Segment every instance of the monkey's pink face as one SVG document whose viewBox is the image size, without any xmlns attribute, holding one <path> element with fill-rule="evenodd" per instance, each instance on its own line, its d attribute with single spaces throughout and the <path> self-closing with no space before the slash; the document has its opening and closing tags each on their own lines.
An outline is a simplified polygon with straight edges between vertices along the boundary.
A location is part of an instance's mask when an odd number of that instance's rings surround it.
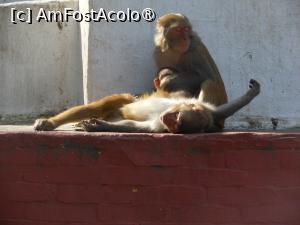
<svg viewBox="0 0 300 225">
<path fill-rule="evenodd" d="M 178 25 L 171 28 L 170 29 L 167 33 L 166 37 L 169 43 L 170 48 L 177 52 L 184 53 L 189 49 L 191 42 L 191 27 L 187 25 Z"/>
<path fill-rule="evenodd" d="M 166 126 L 169 132 L 174 133 L 190 133 L 203 132 L 207 127 L 211 125 L 212 121 L 211 114 L 201 106 L 192 104 L 179 104 L 162 113 L 160 117 L 161 122 Z"/>
</svg>

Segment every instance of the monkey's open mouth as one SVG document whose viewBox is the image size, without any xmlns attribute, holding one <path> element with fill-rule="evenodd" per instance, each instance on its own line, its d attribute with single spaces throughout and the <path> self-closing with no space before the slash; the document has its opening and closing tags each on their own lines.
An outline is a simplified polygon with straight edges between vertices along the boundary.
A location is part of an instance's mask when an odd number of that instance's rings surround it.
<svg viewBox="0 0 300 225">
<path fill-rule="evenodd" d="M 163 114 L 160 118 L 161 122 L 168 128 L 169 132 L 173 133 L 177 133 L 178 131 L 179 112 L 174 112 L 172 113 L 167 113 Z"/>
</svg>

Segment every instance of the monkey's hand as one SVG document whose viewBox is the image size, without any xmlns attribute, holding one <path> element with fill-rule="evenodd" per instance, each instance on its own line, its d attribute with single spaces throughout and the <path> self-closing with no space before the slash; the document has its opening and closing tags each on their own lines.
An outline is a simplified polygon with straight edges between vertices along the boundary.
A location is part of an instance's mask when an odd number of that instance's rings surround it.
<svg viewBox="0 0 300 225">
<path fill-rule="evenodd" d="M 165 69 L 162 69 L 158 72 L 156 77 L 153 82 L 154 82 L 154 85 L 156 89 L 157 90 L 161 88 L 161 80 L 168 76 L 172 75 L 173 73 L 174 75 L 174 71 L 172 71 L 172 70 L 168 68 L 163 68 Z"/>
<path fill-rule="evenodd" d="M 84 120 L 82 121 L 77 125 L 80 126 L 84 131 L 91 132 L 103 131 L 103 130 L 106 124 L 106 122 L 102 120 L 100 120 L 93 118 L 94 119 Z"/>
<path fill-rule="evenodd" d="M 37 119 L 34 124 L 33 126 L 34 130 L 39 131 L 51 131 L 55 129 L 56 128 L 54 124 L 52 123 L 47 119 Z"/>
<path fill-rule="evenodd" d="M 249 83 L 249 86 L 250 90 L 248 90 L 247 95 L 252 98 L 256 97 L 260 92 L 260 85 L 256 80 L 252 79 L 251 79 Z"/>
</svg>

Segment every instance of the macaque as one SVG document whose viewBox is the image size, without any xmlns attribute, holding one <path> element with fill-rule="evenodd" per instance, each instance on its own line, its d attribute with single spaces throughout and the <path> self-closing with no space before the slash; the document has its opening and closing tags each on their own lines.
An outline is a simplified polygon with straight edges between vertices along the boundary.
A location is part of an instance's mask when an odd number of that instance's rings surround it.
<svg viewBox="0 0 300 225">
<path fill-rule="evenodd" d="M 219 121 L 223 120 L 232 115 L 237 111 L 252 101 L 260 92 L 260 85 L 256 80 L 251 80 L 249 84 L 250 89 L 241 97 L 228 103 L 218 106 L 214 106 L 199 99 L 174 96 L 169 93 L 160 91 L 156 92 L 149 96 L 144 96 L 131 103 L 124 105 L 115 112 L 113 113 L 114 117 L 111 117 L 109 121 L 94 119 L 82 121 L 79 126 L 89 132 L 123 132 L 146 133 L 160 133 L 164 132 L 177 133 L 188 133 L 211 132 L 218 131 L 215 124 Z"/>
<path fill-rule="evenodd" d="M 161 90 L 168 92 L 184 91 L 184 95 L 187 96 L 199 97 L 202 101 L 207 102 L 216 106 L 221 105 L 227 102 L 227 96 L 224 84 L 219 71 L 212 57 L 198 35 L 193 31 L 192 26 L 187 17 L 181 14 L 170 13 L 163 16 L 158 19 L 156 26 L 154 57 L 159 70 L 166 68 L 171 69 L 172 73 L 168 73 L 167 70 L 163 77 L 164 81 L 164 84 L 159 86 Z M 157 76 L 154 80 L 154 85 L 157 88 L 162 79 Z M 224 121 L 220 121 L 216 125 L 223 129 Z"/>
</svg>

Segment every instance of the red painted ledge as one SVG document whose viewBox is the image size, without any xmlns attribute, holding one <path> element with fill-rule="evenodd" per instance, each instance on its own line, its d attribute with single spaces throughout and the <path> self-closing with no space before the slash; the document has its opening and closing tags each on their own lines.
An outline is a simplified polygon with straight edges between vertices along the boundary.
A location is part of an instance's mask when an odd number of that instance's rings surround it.
<svg viewBox="0 0 300 225">
<path fill-rule="evenodd" d="M 139 224 L 148 225 L 300 225 L 300 133 L 271 133 L 229 132 L 213 134 L 180 135 L 164 134 L 124 134 L 108 133 L 104 134 L 72 132 L 0 132 L 0 225 L 94 225 L 98 224 L 123 225 Z"/>
</svg>

